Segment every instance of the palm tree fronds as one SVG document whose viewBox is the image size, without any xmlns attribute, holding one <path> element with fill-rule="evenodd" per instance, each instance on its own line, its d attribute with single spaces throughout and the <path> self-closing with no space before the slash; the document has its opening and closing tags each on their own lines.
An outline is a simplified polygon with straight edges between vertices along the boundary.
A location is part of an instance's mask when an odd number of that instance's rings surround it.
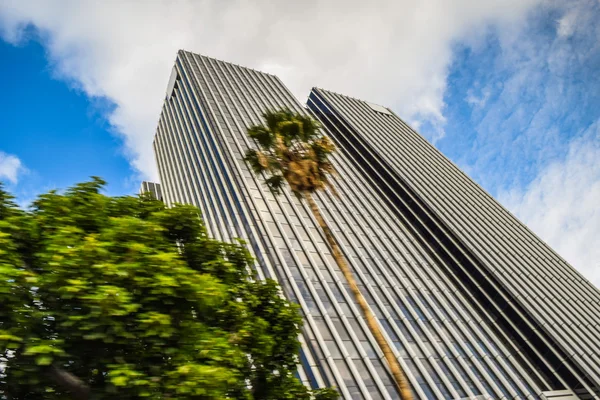
<svg viewBox="0 0 600 400">
<path fill-rule="evenodd" d="M 301 122 L 303 130 L 303 136 L 300 138 L 304 141 L 309 141 L 319 136 L 320 132 L 319 131 L 321 127 L 319 123 L 315 120 L 308 116 L 300 115 L 296 115 L 296 119 Z M 322 137 L 325 138 L 327 137 Z"/>
<path fill-rule="evenodd" d="M 275 137 L 270 130 L 263 126 L 255 126 L 249 129 L 248 132 L 249 136 L 257 141 L 262 148 L 266 149 L 270 148 L 273 144 Z"/>
<path fill-rule="evenodd" d="M 303 136 L 303 127 L 301 122 L 294 118 L 295 119 L 280 122 L 278 126 L 279 131 L 280 135 L 284 138 L 284 142 L 290 142 L 296 140 L 300 140 Z"/>
<path fill-rule="evenodd" d="M 265 180 L 265 182 L 270 189 L 276 194 L 280 194 L 283 186 L 285 182 L 285 178 L 281 175 L 272 175 L 272 176 Z"/>
<path fill-rule="evenodd" d="M 262 152 L 252 149 L 250 149 L 246 152 L 244 160 L 249 164 L 253 171 L 257 174 L 267 171 L 269 166 L 268 161 L 265 161 L 266 157 Z"/>
</svg>

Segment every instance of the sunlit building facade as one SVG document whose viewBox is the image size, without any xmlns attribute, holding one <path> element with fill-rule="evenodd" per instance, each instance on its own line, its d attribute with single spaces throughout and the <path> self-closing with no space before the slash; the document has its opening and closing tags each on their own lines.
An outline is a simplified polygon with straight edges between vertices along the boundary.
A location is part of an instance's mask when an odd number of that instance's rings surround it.
<svg viewBox="0 0 600 400">
<path fill-rule="evenodd" d="M 158 183 L 146 181 L 142 181 L 139 192 L 140 195 L 144 194 L 148 194 L 154 199 L 162 201 L 162 194 L 160 184 Z"/>
<path fill-rule="evenodd" d="M 594 398 L 593 389 L 598 386 L 598 314 L 600 293 L 423 139 L 386 108 L 315 88 L 309 98 L 308 108 L 300 104 L 276 76 L 180 50 L 171 75 L 154 142 L 163 198 L 167 205 L 175 203 L 194 204 L 201 209 L 210 235 L 228 242 L 241 237 L 256 258 L 258 275 L 278 280 L 286 297 L 299 304 L 304 318 L 299 376 L 309 387 L 335 386 L 344 399 L 399 399 L 383 358 L 307 206 L 288 192 L 275 197 L 248 168 L 243 159 L 246 150 L 255 146 L 245 132 L 248 127 L 262 122 L 263 111 L 284 107 L 319 118 L 340 149 L 332 159 L 340 175 L 335 180 L 339 199 L 326 192 L 315 197 L 354 272 L 358 282 L 419 399 L 563 399 Z"/>
</svg>

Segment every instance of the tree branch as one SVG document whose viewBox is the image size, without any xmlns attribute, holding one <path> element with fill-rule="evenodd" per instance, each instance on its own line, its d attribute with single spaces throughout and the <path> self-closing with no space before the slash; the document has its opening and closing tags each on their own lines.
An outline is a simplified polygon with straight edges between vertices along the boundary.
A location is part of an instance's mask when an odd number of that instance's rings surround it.
<svg viewBox="0 0 600 400">
<path fill-rule="evenodd" d="M 50 367 L 48 372 L 51 379 L 54 380 L 57 385 L 71 393 L 72 398 L 78 400 L 88 400 L 90 396 L 90 388 L 81 379 L 67 371 L 53 365 Z"/>
</svg>

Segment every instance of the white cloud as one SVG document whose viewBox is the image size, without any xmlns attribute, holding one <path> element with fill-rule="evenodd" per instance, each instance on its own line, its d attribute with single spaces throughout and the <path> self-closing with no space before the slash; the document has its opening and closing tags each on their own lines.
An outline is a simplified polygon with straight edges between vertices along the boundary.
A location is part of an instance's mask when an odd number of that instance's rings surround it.
<svg viewBox="0 0 600 400">
<path fill-rule="evenodd" d="M 13 155 L 5 153 L 0 150 L 0 180 L 6 180 L 14 184 L 18 182 L 19 175 L 25 170 L 19 158 Z"/>
<path fill-rule="evenodd" d="M 481 108 L 485 107 L 490 96 L 491 92 L 489 88 L 484 88 L 481 92 L 480 96 L 476 95 L 473 89 L 469 89 L 467 95 L 466 99 L 465 99 L 467 103 L 476 108 L 482 109 Z"/>
<path fill-rule="evenodd" d="M 465 100 L 472 106 L 469 120 L 475 132 L 472 138 L 466 140 L 461 127 L 456 128 L 457 134 L 448 129 L 449 142 L 455 139 L 464 146 L 455 152 L 461 154 L 455 158 L 466 157 L 475 174 L 474 178 L 494 193 L 498 188 L 505 189 L 528 184 L 551 160 L 564 156 L 568 143 L 576 132 L 588 126 L 599 116 L 598 109 L 600 98 L 600 71 L 597 66 L 600 59 L 600 25 L 596 23 L 600 12 L 600 3 L 596 0 L 576 0 L 569 2 L 547 1 L 526 24 L 496 32 L 485 45 L 469 48 L 470 60 L 482 60 L 482 66 L 468 65 L 474 69 L 462 74 L 470 76 L 466 83 L 473 86 L 465 91 Z"/>
<path fill-rule="evenodd" d="M 545 241 L 590 280 L 600 288 L 600 248 L 598 242 L 600 232 L 600 120 L 594 124 L 581 136 L 571 142 L 565 159 L 552 163 L 545 168 L 532 183 L 523 190 L 514 190 L 500 196 L 501 201 Z"/>
<path fill-rule="evenodd" d="M 573 35 L 577 28 L 578 21 L 581 17 L 581 8 L 571 6 L 571 9 L 566 12 L 558 21 L 557 32 L 560 37 L 567 38 Z"/>
<path fill-rule="evenodd" d="M 308 0 L 303 2 L 232 0 L 126 2 L 70 1 L 56 2 L 8 0 L 0 4 L 0 33 L 7 41 L 20 41 L 23 27 L 31 23 L 42 33 L 49 56 L 58 76 L 71 82 L 91 96 L 106 96 L 118 106 L 108 117 L 116 132 L 122 136 L 133 166 L 147 176 L 156 177 L 151 144 L 164 92 L 176 51 L 182 48 L 278 74 L 300 99 L 305 98 L 311 86 L 319 86 L 391 106 L 409 120 L 425 120 L 438 129 L 437 138 L 443 135 L 443 95 L 454 43 L 482 31 L 491 24 L 517 24 L 536 0 L 438 0 L 342 1 Z"/>
</svg>

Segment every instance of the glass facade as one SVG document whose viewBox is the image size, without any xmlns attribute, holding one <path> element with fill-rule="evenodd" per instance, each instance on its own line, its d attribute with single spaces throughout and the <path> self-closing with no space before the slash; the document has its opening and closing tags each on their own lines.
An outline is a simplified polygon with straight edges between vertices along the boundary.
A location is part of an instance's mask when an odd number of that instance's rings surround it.
<svg viewBox="0 0 600 400">
<path fill-rule="evenodd" d="M 489 310 L 460 273 L 470 265 L 440 251 L 453 238 L 437 243 L 407 215 L 416 211 L 399 204 L 397 187 L 382 185 L 380 181 L 391 177 L 374 174 L 368 166 L 377 165 L 378 158 L 363 160 L 358 155 L 366 150 L 345 146 L 344 139 L 352 129 L 339 109 L 313 91 L 308 110 L 299 103 L 276 76 L 180 50 L 177 57 L 154 141 L 163 198 L 167 205 L 178 203 L 193 204 L 201 208 L 209 234 L 227 242 L 241 237 L 256 258 L 258 275 L 278 280 L 285 296 L 300 305 L 305 323 L 301 337 L 302 349 L 298 375 L 310 387 L 336 386 L 344 399 L 399 399 L 380 351 L 366 325 L 308 207 L 288 192 L 275 197 L 242 161 L 246 150 L 255 146 L 245 132 L 248 127 L 262 122 L 261 114 L 266 110 L 284 107 L 319 117 L 340 148 L 333 161 L 340 175 L 334 180 L 341 197 L 319 192 L 316 200 L 353 270 L 359 285 L 407 374 L 416 399 L 537 399 L 554 389 L 578 389 L 551 368 L 539 370 L 538 360 L 520 347 L 512 332 L 498 323 L 499 314 Z M 598 292 L 587 295 L 595 299 L 598 307 Z"/>
</svg>

